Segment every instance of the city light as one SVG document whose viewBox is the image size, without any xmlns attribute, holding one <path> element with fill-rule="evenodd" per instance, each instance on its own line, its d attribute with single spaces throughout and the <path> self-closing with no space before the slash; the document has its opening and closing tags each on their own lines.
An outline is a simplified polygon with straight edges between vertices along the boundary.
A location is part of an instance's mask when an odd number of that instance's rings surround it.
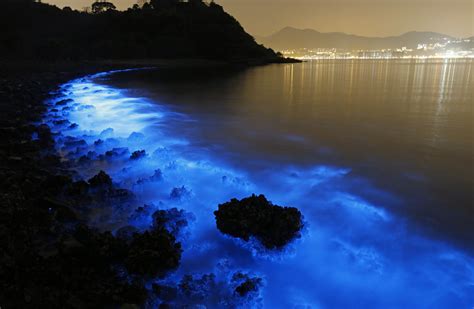
<svg viewBox="0 0 474 309">
<path fill-rule="evenodd" d="M 463 39 L 452 41 L 446 39 L 442 41 L 436 41 L 429 43 L 418 44 L 416 49 L 404 47 L 393 49 L 357 50 L 348 50 L 332 48 L 304 48 L 283 50 L 282 54 L 287 57 L 291 57 L 304 60 L 323 59 L 451 59 L 474 58 L 473 40 L 469 39 Z"/>
</svg>

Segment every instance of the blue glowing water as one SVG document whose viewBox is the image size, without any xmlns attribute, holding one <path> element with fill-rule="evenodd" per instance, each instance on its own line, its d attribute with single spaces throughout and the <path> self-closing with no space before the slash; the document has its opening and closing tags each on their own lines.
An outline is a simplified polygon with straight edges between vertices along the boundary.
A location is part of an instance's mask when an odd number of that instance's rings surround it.
<svg viewBox="0 0 474 309">
<path fill-rule="evenodd" d="M 199 119 L 155 98 L 141 97 L 130 91 L 116 88 L 103 82 L 112 72 L 71 81 L 60 88 L 64 96 L 73 100 L 62 110 L 51 110 L 45 121 L 62 133 L 56 140 L 64 156 L 79 157 L 91 151 L 100 154 L 113 148 L 127 148 L 129 152 L 145 149 L 147 156 L 138 160 L 130 160 L 129 155 L 119 156 L 110 161 L 94 160 L 79 171 L 86 179 L 101 170 L 107 171 L 120 186 L 131 190 L 153 209 L 178 207 L 190 213 L 191 224 L 180 237 L 184 251 L 181 267 L 166 281 L 178 281 L 185 274 L 198 274 L 215 273 L 223 285 L 234 270 L 249 272 L 264 277 L 264 286 L 260 296 L 248 302 L 230 302 L 226 293 L 214 290 L 214 296 L 201 300 L 201 304 L 214 308 L 238 306 L 262 308 L 472 308 L 474 304 L 474 260 L 471 255 L 445 241 L 435 239 L 426 235 L 389 207 L 401 207 L 402 199 L 394 193 L 375 186 L 371 180 L 356 173 L 351 165 L 292 163 L 270 156 L 253 161 L 248 153 L 234 153 L 232 157 L 221 155 L 227 151 L 220 145 L 203 145 L 203 141 L 188 139 L 194 134 L 186 134 L 179 130 L 173 134 L 173 127 L 199 128 Z M 240 199 L 253 193 L 264 194 L 276 204 L 294 206 L 300 209 L 304 216 L 306 224 L 302 237 L 294 241 L 282 252 L 267 252 L 256 243 L 247 243 L 224 236 L 216 228 L 213 212 L 219 204 L 235 197 Z M 111 214 L 108 220 L 90 218 L 101 229 L 115 229 L 131 223 L 144 230 L 150 223 L 149 218 L 130 219 L 126 216 Z M 62 147 L 67 136 L 85 139 L 87 146 L 73 150 Z M 64 116 L 78 127 L 66 127 L 62 124 L 54 125 L 52 120 Z M 286 137 L 290 143 L 306 143 L 305 138 L 289 133 Z M 242 138 L 242 133 L 227 138 Z M 131 214 L 134 209 L 120 210 Z M 64 97 L 52 100 L 52 105 Z M 104 143 L 94 144 L 100 138 Z M 260 132 L 245 132 L 250 135 Z"/>
</svg>

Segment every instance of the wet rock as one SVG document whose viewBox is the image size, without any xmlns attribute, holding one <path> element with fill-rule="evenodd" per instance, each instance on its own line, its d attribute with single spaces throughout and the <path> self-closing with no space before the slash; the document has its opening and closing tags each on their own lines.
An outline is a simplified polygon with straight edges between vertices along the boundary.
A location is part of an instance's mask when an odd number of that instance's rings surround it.
<svg viewBox="0 0 474 309">
<path fill-rule="evenodd" d="M 77 161 L 78 164 L 81 165 L 86 165 L 91 163 L 92 162 L 91 158 L 86 155 L 82 155 Z"/>
<path fill-rule="evenodd" d="M 113 149 L 106 152 L 105 155 L 108 158 L 115 158 L 127 156 L 129 155 L 129 149 L 125 147 L 120 147 L 122 148 L 113 148 Z"/>
<path fill-rule="evenodd" d="M 54 144 L 54 142 L 51 131 L 48 125 L 43 124 L 39 126 L 38 126 L 37 130 L 38 138 L 39 141 L 42 146 L 46 147 L 53 146 Z"/>
<path fill-rule="evenodd" d="M 90 186 L 95 188 L 98 187 L 111 187 L 112 185 L 112 180 L 110 176 L 106 173 L 104 171 L 100 171 L 99 173 L 90 179 L 89 179 L 88 183 L 89 181 Z"/>
<path fill-rule="evenodd" d="M 43 191 L 48 193 L 52 196 L 58 195 L 59 194 L 72 182 L 70 177 L 63 175 L 48 175 L 44 180 L 41 185 L 41 187 Z"/>
<path fill-rule="evenodd" d="M 126 189 L 118 189 L 114 188 L 112 189 L 107 191 L 107 195 L 106 197 L 112 202 L 119 202 L 123 203 L 134 198 L 134 194 L 130 191 Z"/>
<path fill-rule="evenodd" d="M 176 242 L 175 238 L 165 230 L 146 232 L 142 234 L 135 234 L 131 243 L 127 257 L 125 261 L 125 265 L 128 271 L 134 274 L 151 277 L 162 277 L 171 270 L 176 269 L 179 265 L 181 257 L 181 244 Z"/>
<path fill-rule="evenodd" d="M 104 141 L 100 139 L 99 139 L 95 141 L 94 144 L 96 146 L 98 146 L 104 143 Z"/>
<path fill-rule="evenodd" d="M 64 145 L 65 147 L 70 149 L 71 148 L 83 147 L 87 146 L 87 142 L 85 140 L 81 139 L 72 138 L 68 137 L 70 138 L 66 138 L 65 142 L 64 140 Z"/>
<path fill-rule="evenodd" d="M 128 225 L 130 226 L 125 226 L 117 230 L 116 235 L 117 238 L 126 242 L 126 243 L 130 243 L 133 239 L 134 235 L 135 234 L 139 233 L 139 231 L 136 227 L 132 226 Z"/>
<path fill-rule="evenodd" d="M 163 175 L 161 170 L 160 169 L 156 169 L 158 170 L 155 170 L 153 175 L 150 178 L 151 181 L 162 181 L 163 179 Z"/>
<path fill-rule="evenodd" d="M 135 210 L 129 217 L 129 220 L 132 221 L 140 222 L 145 220 L 145 221 L 150 217 L 153 206 L 149 205 L 145 205 L 137 208 Z"/>
<path fill-rule="evenodd" d="M 82 197 L 87 195 L 89 191 L 89 185 L 87 182 L 83 181 L 78 181 L 70 184 L 66 190 L 67 195 L 71 196 L 72 197 Z"/>
<path fill-rule="evenodd" d="M 177 187 L 172 189 L 171 193 L 170 194 L 170 198 L 179 200 L 190 196 L 191 194 L 191 192 L 184 186 L 183 186 L 179 188 Z"/>
<path fill-rule="evenodd" d="M 0 132 L 0 188 L 2 199 L 0 210 L 0 306 L 7 308 L 118 308 L 125 304 L 132 308 L 142 306 L 147 298 L 144 277 L 128 276 L 124 269 L 134 261 L 147 260 L 151 255 L 151 273 L 163 274 L 177 267 L 182 250 L 167 230 L 153 231 L 142 237 L 130 236 L 132 232 L 128 230 L 128 239 L 117 238 L 109 232 L 100 232 L 77 222 L 85 222 L 92 212 L 109 212 L 125 205 L 121 201 L 130 199 L 131 192 L 114 187 L 109 176 L 103 172 L 86 181 L 72 181 L 79 179 L 79 174 L 72 172 L 77 166 L 77 156 L 70 160 L 56 152 L 55 139 L 59 147 L 71 147 L 64 152 L 72 151 L 91 159 L 96 159 L 96 154 L 91 155 L 85 150 L 79 153 L 76 149 L 88 145 L 79 138 L 64 138 L 60 132 L 52 133 L 50 127 L 45 124 L 34 126 L 28 123 L 40 123 L 42 115 L 47 115 L 48 123 L 54 124 L 56 131 L 67 126 L 72 129 L 76 126 L 62 118 L 74 103 L 68 99 L 61 100 L 60 96 L 69 93 L 67 87 L 55 92 L 58 108 L 55 101 L 50 101 L 53 114 L 48 114 L 43 102 L 58 81 L 74 77 L 65 73 L 47 73 L 52 82 L 46 86 L 35 82 L 36 77 L 20 77 L 18 82 L 9 77 L 4 79 L 5 70 L 0 70 L 0 100 L 2 104 Z M 101 151 L 119 146 L 119 140 L 108 139 Z M 148 268 L 144 272 L 148 275 Z"/>
<path fill-rule="evenodd" d="M 244 297 L 252 293 L 258 293 L 262 285 L 262 279 L 257 277 L 251 277 L 245 274 L 241 273 L 235 273 L 233 276 L 232 280 L 233 282 L 237 282 L 238 286 L 234 290 L 236 294 L 242 297 Z"/>
<path fill-rule="evenodd" d="M 172 235 L 177 236 L 188 224 L 186 217 L 187 216 L 184 210 L 178 210 L 176 207 L 171 209 L 163 210 L 159 210 L 153 213 L 152 217 L 153 219 L 153 229 L 157 230 L 164 229 L 171 233 Z"/>
<path fill-rule="evenodd" d="M 179 284 L 180 291 L 188 298 L 194 300 L 202 301 L 206 299 L 212 292 L 212 291 L 216 285 L 216 276 L 213 274 L 204 274 L 199 278 L 195 278 L 191 275 L 185 275 Z"/>
<path fill-rule="evenodd" d="M 53 121 L 53 124 L 57 126 L 69 125 L 70 123 L 70 121 L 65 119 L 60 119 L 62 120 L 57 120 Z"/>
<path fill-rule="evenodd" d="M 155 170 L 154 174 L 148 178 L 142 179 L 142 178 L 137 180 L 137 184 L 143 184 L 149 182 L 158 182 L 163 181 L 163 175 L 160 169 L 156 170 Z"/>
<path fill-rule="evenodd" d="M 41 157 L 42 161 L 42 163 L 46 165 L 47 166 L 59 166 L 61 163 L 61 157 L 58 156 L 53 154 L 48 154 Z"/>
<path fill-rule="evenodd" d="M 131 160 L 136 160 L 146 157 L 147 155 L 145 150 L 141 150 L 137 151 L 134 151 L 130 157 Z"/>
<path fill-rule="evenodd" d="M 262 195 L 252 195 L 252 196 L 241 200 L 233 199 L 229 202 L 219 205 L 218 210 L 214 212 L 216 219 L 217 227 L 222 233 L 248 241 L 253 237 L 259 241 L 268 249 L 274 249 L 283 247 L 295 238 L 300 237 L 300 232 L 303 226 L 302 217 L 301 213 L 295 208 L 274 205 L 270 202 Z"/>
<path fill-rule="evenodd" d="M 73 102 L 73 100 L 71 99 L 64 99 L 59 101 L 54 105 L 59 106 L 63 106 L 69 103 Z"/>
<path fill-rule="evenodd" d="M 159 299 L 166 302 L 168 301 L 172 301 L 176 299 L 178 295 L 178 290 L 176 287 L 167 285 L 157 284 L 152 284 L 152 289 L 153 291 Z"/>
</svg>

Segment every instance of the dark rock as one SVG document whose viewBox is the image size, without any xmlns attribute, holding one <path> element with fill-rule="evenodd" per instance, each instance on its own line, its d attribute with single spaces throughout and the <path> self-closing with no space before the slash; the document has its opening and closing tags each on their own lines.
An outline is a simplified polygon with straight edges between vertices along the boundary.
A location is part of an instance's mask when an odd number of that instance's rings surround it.
<svg viewBox="0 0 474 309">
<path fill-rule="evenodd" d="M 65 125 L 69 125 L 70 123 L 70 121 L 65 119 L 60 119 L 62 120 L 57 120 L 53 121 L 53 124 L 58 126 Z"/>
<path fill-rule="evenodd" d="M 57 131 L 69 124 L 60 114 L 72 100 L 66 99 L 58 102 L 61 108 L 54 108 L 54 101 L 49 105 L 57 115 L 48 114 L 44 104 L 51 87 L 74 76 L 54 67 L 54 73 L 41 73 L 41 85 L 34 81 L 39 77 L 22 71 L 18 77 L 5 76 L 4 63 L 0 72 L 0 100 L 1 104 L 0 125 L 0 193 L 2 197 L 0 212 L 0 306 L 7 308 L 118 308 L 124 304 L 134 308 L 142 307 L 148 297 L 144 278 L 158 273 L 164 274 L 178 266 L 182 248 L 165 228 L 136 237 L 132 230 L 118 232 L 119 238 L 108 232 L 100 232 L 80 223 L 86 222 L 92 212 L 109 213 L 123 207 L 137 204 L 128 202 L 133 195 L 128 191 L 114 187 L 112 180 L 106 173 L 102 172 L 87 181 L 76 181 L 80 176 L 73 170 L 78 167 L 75 154 L 73 161 L 63 154 L 71 151 L 94 160 L 98 157 L 86 149 L 79 152 L 74 148 L 87 147 L 87 143 L 79 138 L 69 138 L 62 136 L 60 132 L 52 133 L 50 127 L 45 124 L 34 126 L 29 123 L 40 123 L 42 115 L 46 114 L 51 124 L 55 123 Z M 118 140 L 108 139 L 103 150 L 112 148 L 119 144 Z M 56 139 L 59 147 L 71 147 L 59 155 L 54 148 Z M 141 267 L 130 265 L 143 260 L 152 262 Z M 127 273 L 128 266 L 138 272 Z M 42 83 L 47 75 L 50 83 Z M 56 92 L 57 97 L 68 90 Z M 128 204 L 122 203 L 126 199 Z"/>
<path fill-rule="evenodd" d="M 188 189 L 183 186 L 180 188 L 173 188 L 170 194 L 170 197 L 173 199 L 182 199 L 186 197 L 189 197 L 191 193 Z"/>
<path fill-rule="evenodd" d="M 178 295 L 178 289 L 175 287 L 166 285 L 158 284 L 152 284 L 152 289 L 153 291 L 159 299 L 163 301 L 168 302 L 172 301 L 176 299 Z"/>
<path fill-rule="evenodd" d="M 81 139 L 71 138 L 67 138 L 64 142 L 64 146 L 68 148 L 73 148 L 87 146 L 87 142 L 85 140 Z"/>
<path fill-rule="evenodd" d="M 258 292 L 262 285 L 262 279 L 257 277 L 251 278 L 247 275 L 240 273 L 236 273 L 233 277 L 232 281 L 242 282 L 235 288 L 235 293 L 242 297 L 244 297 L 251 293 L 255 293 Z"/>
<path fill-rule="evenodd" d="M 82 155 L 77 161 L 78 164 L 80 165 L 84 165 L 88 164 L 92 162 L 91 158 L 90 158 L 86 155 Z"/>
<path fill-rule="evenodd" d="M 59 166 L 61 163 L 61 157 L 58 156 L 53 154 L 47 154 L 41 158 L 43 164 L 44 164 L 47 166 Z"/>
<path fill-rule="evenodd" d="M 129 225 L 130 226 L 125 226 L 117 230 L 116 235 L 117 238 L 126 242 L 129 243 L 133 240 L 134 234 L 140 233 L 138 229 L 134 227 Z"/>
<path fill-rule="evenodd" d="M 263 195 L 257 196 L 252 194 L 252 196 L 241 200 L 233 199 L 229 202 L 219 205 L 218 210 L 214 212 L 216 219 L 217 227 L 222 233 L 248 241 L 252 236 L 260 241 L 266 248 L 270 249 L 281 248 L 295 238 L 300 237 L 300 232 L 303 226 L 302 217 L 301 213 L 295 208 L 289 207 L 283 207 L 271 204 Z"/>
<path fill-rule="evenodd" d="M 146 157 L 147 155 L 145 150 L 141 150 L 137 151 L 134 151 L 130 157 L 131 160 L 136 160 Z"/>
<path fill-rule="evenodd" d="M 110 176 L 103 171 L 100 171 L 98 174 L 93 177 L 88 181 L 91 187 L 111 187 L 112 185 L 112 180 Z"/>
<path fill-rule="evenodd" d="M 123 148 L 113 148 L 113 149 L 108 151 L 105 153 L 106 157 L 112 158 L 116 157 L 120 157 L 127 156 L 129 153 L 129 149 L 125 147 L 121 147 Z"/>
<path fill-rule="evenodd" d="M 64 99 L 59 101 L 54 105 L 59 106 L 63 106 L 71 102 L 73 102 L 73 100 L 71 99 Z"/>
<path fill-rule="evenodd" d="M 79 182 L 74 182 L 71 184 L 69 186 L 66 190 L 66 192 L 69 196 L 74 197 L 79 197 L 87 195 L 89 191 L 89 185 L 87 182 L 83 181 L 77 181 Z"/>
<path fill-rule="evenodd" d="M 142 234 L 135 234 L 131 243 L 128 255 L 125 261 L 125 265 L 128 271 L 135 274 L 152 277 L 162 277 L 168 272 L 178 267 L 181 256 L 181 244 L 176 242 L 175 238 L 165 230 L 146 232 Z"/>
<path fill-rule="evenodd" d="M 187 297 L 191 299 L 200 301 L 204 300 L 209 296 L 216 285 L 216 278 L 214 274 L 204 274 L 199 278 L 195 278 L 191 275 L 185 275 L 179 284 L 180 291 Z"/>
<path fill-rule="evenodd" d="M 150 180 L 153 181 L 162 181 L 163 179 L 163 175 L 161 170 L 159 168 L 157 171 L 156 169 L 154 173 L 150 178 Z"/>
<path fill-rule="evenodd" d="M 144 205 L 137 208 L 135 210 L 130 216 L 129 219 L 131 221 L 143 221 L 145 218 L 145 220 L 149 218 L 151 214 L 151 210 L 152 206 L 148 205 Z"/>
<path fill-rule="evenodd" d="M 152 214 L 153 222 L 153 229 L 158 230 L 165 229 L 173 235 L 177 236 L 183 228 L 184 228 L 189 224 L 186 218 L 186 214 L 184 210 L 178 210 L 176 207 L 171 209 L 163 210 L 159 210 Z"/>
<path fill-rule="evenodd" d="M 53 140 L 51 131 L 48 125 L 43 124 L 39 126 L 38 126 L 37 130 L 38 138 L 39 142 L 40 140 L 40 144 L 46 147 L 54 145 L 54 140 Z"/>
<path fill-rule="evenodd" d="M 99 139 L 95 141 L 94 144 L 96 146 L 100 145 L 104 143 L 103 140 Z"/>
<path fill-rule="evenodd" d="M 72 182 L 70 177 L 63 175 L 50 175 L 46 177 L 46 178 L 43 182 L 41 186 L 41 187 L 43 191 L 48 193 L 53 196 L 53 195 L 57 195 L 59 194 Z"/>
</svg>

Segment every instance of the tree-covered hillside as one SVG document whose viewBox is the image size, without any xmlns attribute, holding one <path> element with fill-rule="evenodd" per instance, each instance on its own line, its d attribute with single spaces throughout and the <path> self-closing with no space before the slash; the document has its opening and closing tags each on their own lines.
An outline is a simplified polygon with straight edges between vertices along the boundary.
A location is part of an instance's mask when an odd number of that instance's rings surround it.
<svg viewBox="0 0 474 309">
<path fill-rule="evenodd" d="M 108 4 L 104 6 L 95 4 L 90 12 L 80 12 L 67 8 L 61 9 L 57 7 L 28 0 L 8 0 L 1 5 L 0 14 L 0 57 L 7 58 L 60 60 L 101 59 L 139 59 L 162 58 L 199 58 L 240 62 L 254 61 L 267 62 L 283 61 L 274 51 L 256 43 L 252 36 L 245 32 L 237 20 L 225 12 L 222 7 L 214 3 L 206 4 L 199 0 L 192 0 L 185 2 L 174 0 L 153 0 L 142 7 L 136 5 L 126 11 L 118 11 Z"/>
</svg>

